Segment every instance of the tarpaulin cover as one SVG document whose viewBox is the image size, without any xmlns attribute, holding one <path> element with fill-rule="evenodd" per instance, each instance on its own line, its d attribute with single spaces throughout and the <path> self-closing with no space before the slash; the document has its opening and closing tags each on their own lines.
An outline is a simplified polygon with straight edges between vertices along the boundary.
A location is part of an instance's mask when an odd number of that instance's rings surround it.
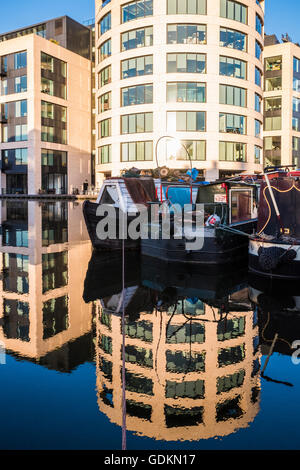
<svg viewBox="0 0 300 470">
<path fill-rule="evenodd" d="M 147 204 L 147 202 L 153 202 L 157 201 L 154 180 L 151 178 L 124 178 L 125 184 L 128 191 L 132 199 L 135 204 Z"/>
<path fill-rule="evenodd" d="M 279 230 L 286 235 L 290 237 L 300 238 L 300 182 L 291 177 L 283 177 L 272 179 L 270 182 L 273 192 L 280 214 L 280 222 L 278 221 L 275 210 L 266 181 L 262 182 L 261 187 L 258 215 L 258 225 L 257 230 L 258 234 L 263 234 L 275 236 L 278 235 Z"/>
</svg>

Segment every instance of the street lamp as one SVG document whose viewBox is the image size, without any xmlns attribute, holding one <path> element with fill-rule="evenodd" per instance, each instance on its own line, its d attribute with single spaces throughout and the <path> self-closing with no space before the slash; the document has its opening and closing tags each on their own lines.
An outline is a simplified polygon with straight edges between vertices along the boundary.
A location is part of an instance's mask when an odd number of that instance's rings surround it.
<svg viewBox="0 0 300 470">
<path fill-rule="evenodd" d="M 192 163 L 189 152 L 188 152 L 187 148 L 180 140 L 173 136 L 165 135 L 163 136 L 162 136 L 157 140 L 155 148 L 155 154 L 156 162 L 159 173 L 159 178 L 161 181 L 160 165 L 159 167 L 158 160 L 158 146 L 159 144 L 163 139 L 172 140 L 177 143 L 179 149 L 180 147 L 180 146 L 184 149 L 187 155 L 190 162 L 191 169 L 192 171 Z M 190 176 L 191 196 L 191 204 L 192 202 L 192 172 Z"/>
<path fill-rule="evenodd" d="M 191 171 L 192 169 L 192 164 L 191 160 L 190 155 L 186 147 L 180 140 L 173 136 L 165 135 L 163 136 L 162 136 L 157 140 L 155 148 L 155 155 L 157 167 L 159 171 L 159 178 L 161 178 L 160 171 L 160 166 L 158 163 L 158 146 L 159 144 L 163 139 L 172 140 L 177 143 L 179 149 L 181 146 L 185 151 L 187 155 L 191 165 Z"/>
</svg>

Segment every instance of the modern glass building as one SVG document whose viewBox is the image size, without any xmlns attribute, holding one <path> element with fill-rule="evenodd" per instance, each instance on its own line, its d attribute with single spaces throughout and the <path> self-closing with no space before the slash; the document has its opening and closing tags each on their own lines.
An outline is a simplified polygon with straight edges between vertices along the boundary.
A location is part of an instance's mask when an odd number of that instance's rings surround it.
<svg viewBox="0 0 300 470">
<path fill-rule="evenodd" d="M 1 184 L 2 194 L 35 194 L 42 193 L 70 194 L 75 187 L 80 188 L 87 178 L 90 182 L 91 170 L 91 89 L 92 85 L 91 74 L 91 30 L 67 17 L 62 17 L 28 28 L 0 35 L 0 128 Z"/>
<path fill-rule="evenodd" d="M 188 168 L 190 158 L 206 179 L 211 180 L 246 170 L 260 172 L 262 161 L 262 90 L 264 27 L 264 1 L 252 0 L 148 0 L 128 1 L 112 0 L 103 2 L 96 0 L 96 64 L 97 86 L 97 152 L 96 169 L 98 185 L 105 176 L 117 176 L 124 170 L 134 166 L 146 171 L 165 164 L 174 169 Z"/>
<path fill-rule="evenodd" d="M 265 36 L 264 68 L 265 66 L 264 81 L 264 166 L 285 165 L 295 164 L 299 169 L 300 163 L 300 49 L 299 44 L 295 44 L 288 36 L 284 36 L 281 43 L 275 35 Z"/>
</svg>

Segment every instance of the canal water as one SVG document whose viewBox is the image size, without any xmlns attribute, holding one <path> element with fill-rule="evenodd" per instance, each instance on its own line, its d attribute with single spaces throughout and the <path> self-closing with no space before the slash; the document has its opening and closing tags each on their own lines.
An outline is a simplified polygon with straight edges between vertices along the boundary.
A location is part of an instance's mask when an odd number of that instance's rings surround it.
<svg viewBox="0 0 300 470">
<path fill-rule="evenodd" d="M 266 286 L 256 279 L 249 279 L 245 266 L 215 273 L 179 266 L 168 266 L 129 252 L 125 257 L 125 279 L 122 279 L 122 261 L 119 254 L 93 254 L 82 215 L 82 204 L 75 202 L 1 201 L 0 352 L 0 396 L 1 408 L 0 449 L 93 449 L 120 450 L 122 445 L 122 372 L 125 368 L 126 406 L 126 433 L 128 450 L 263 449 L 299 449 L 298 421 L 300 417 L 300 367 L 297 363 L 297 350 L 300 346 L 300 290 L 295 286 Z M 262 371 L 276 333 L 278 337 L 266 369 Z M 122 330 L 122 313 L 125 307 L 124 326 Z M 124 340 L 125 354 L 121 355 Z"/>
</svg>

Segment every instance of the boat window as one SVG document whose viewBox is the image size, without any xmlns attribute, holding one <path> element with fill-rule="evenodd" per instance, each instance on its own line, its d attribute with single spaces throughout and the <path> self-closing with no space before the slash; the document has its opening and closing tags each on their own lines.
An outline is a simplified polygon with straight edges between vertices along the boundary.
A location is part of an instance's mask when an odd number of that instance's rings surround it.
<svg viewBox="0 0 300 470">
<path fill-rule="evenodd" d="M 239 222 L 248 220 L 252 218 L 252 190 L 231 190 L 231 223 Z"/>
<path fill-rule="evenodd" d="M 100 204 L 116 204 L 119 202 L 119 198 L 117 189 L 118 188 L 114 185 L 110 186 L 106 186 L 103 192 L 100 202 Z"/>
</svg>

